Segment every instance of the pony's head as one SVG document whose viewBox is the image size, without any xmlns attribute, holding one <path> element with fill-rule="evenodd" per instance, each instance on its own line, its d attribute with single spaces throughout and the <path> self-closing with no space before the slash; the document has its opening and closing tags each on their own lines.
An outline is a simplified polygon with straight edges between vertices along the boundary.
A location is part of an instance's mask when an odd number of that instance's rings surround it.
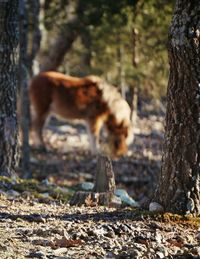
<svg viewBox="0 0 200 259">
<path fill-rule="evenodd" d="M 114 156 L 118 156 L 125 155 L 128 149 L 128 145 L 133 141 L 133 129 L 130 117 L 131 117 L 131 112 L 130 107 L 126 101 L 121 95 L 118 91 L 117 88 L 109 84 L 103 80 L 98 77 L 92 76 L 87 77 L 98 85 L 97 86 L 101 91 L 102 95 L 102 99 L 106 105 L 108 109 L 108 114 L 109 114 L 105 123 L 108 131 L 109 145 L 111 152 Z"/>
<path fill-rule="evenodd" d="M 130 118 L 130 110 L 129 106 L 126 102 L 126 101 L 122 99 L 115 102 L 116 106 L 117 107 L 112 107 L 115 108 L 115 113 L 112 113 L 109 117 L 107 123 L 106 122 L 109 135 L 109 144 L 111 152 L 114 156 L 119 156 L 126 155 L 128 150 L 128 145 L 132 143 L 133 139 L 133 129 L 132 124 Z"/>
</svg>

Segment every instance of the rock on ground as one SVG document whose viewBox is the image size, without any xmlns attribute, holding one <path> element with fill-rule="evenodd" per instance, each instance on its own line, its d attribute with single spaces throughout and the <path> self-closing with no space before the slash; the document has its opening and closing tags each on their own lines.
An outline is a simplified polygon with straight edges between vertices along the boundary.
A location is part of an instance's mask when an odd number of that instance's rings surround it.
<svg viewBox="0 0 200 259">
<path fill-rule="evenodd" d="M 102 258 L 144 258 L 200 258 L 200 226 L 182 221 L 178 222 L 168 221 L 163 222 L 149 216 L 142 212 L 128 208 L 120 209 L 101 207 L 76 207 L 54 201 L 47 204 L 33 200 L 18 198 L 8 198 L 1 194 L 0 199 L 0 258 L 4 259 L 9 258 L 19 259 L 30 258 L 55 258 L 59 259 Z"/>
</svg>

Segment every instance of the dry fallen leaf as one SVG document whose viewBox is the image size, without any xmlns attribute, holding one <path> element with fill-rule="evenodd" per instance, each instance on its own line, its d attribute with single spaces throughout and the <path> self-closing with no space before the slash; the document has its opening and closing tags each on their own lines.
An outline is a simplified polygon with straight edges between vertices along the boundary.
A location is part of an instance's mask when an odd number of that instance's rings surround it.
<svg viewBox="0 0 200 259">
<path fill-rule="evenodd" d="M 64 236 L 61 239 L 55 238 L 54 241 L 51 241 L 50 245 L 52 249 L 56 249 L 60 247 L 72 247 L 81 245 L 83 242 L 82 240 L 78 239 L 72 240 L 74 239 L 69 239 Z"/>
<path fill-rule="evenodd" d="M 168 240 L 168 244 L 169 242 L 171 247 L 171 245 L 174 246 L 181 248 L 184 246 L 183 242 L 175 240 Z"/>
<path fill-rule="evenodd" d="M 91 207 L 96 205 L 91 196 L 91 194 L 87 196 L 85 200 L 86 207 L 87 206 L 91 206 Z"/>
</svg>

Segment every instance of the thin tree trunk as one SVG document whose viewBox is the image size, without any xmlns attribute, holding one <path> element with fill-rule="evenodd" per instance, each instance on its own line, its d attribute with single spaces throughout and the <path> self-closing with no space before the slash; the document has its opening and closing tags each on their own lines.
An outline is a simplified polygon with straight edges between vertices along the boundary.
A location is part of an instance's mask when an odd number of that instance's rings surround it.
<svg viewBox="0 0 200 259">
<path fill-rule="evenodd" d="M 41 38 L 41 34 L 39 26 L 39 21 L 40 5 L 40 1 L 38 0 L 29 0 L 27 8 L 28 8 L 28 19 L 29 27 L 32 29 L 28 32 L 32 34 L 31 35 L 29 42 L 28 40 L 28 45 L 30 45 L 29 51 L 27 55 L 28 55 L 28 64 L 29 73 L 30 77 L 31 77 L 39 72 L 39 64 L 35 63 L 35 58 L 40 48 Z"/>
<path fill-rule="evenodd" d="M 30 169 L 30 158 L 29 135 L 29 124 L 30 120 L 29 111 L 28 85 L 28 59 L 27 55 L 28 33 L 28 27 L 27 4 L 26 0 L 19 0 L 20 24 L 20 46 L 19 73 L 20 95 L 20 122 L 22 133 L 22 159 L 21 157 L 22 173 L 23 177 L 28 178 L 32 177 L 31 176 Z"/>
<path fill-rule="evenodd" d="M 159 183 L 154 200 L 163 205 L 166 210 L 172 211 L 178 213 L 191 213 L 195 215 L 200 215 L 200 86 L 200 60 L 199 56 L 200 50 L 200 6 L 198 0 L 191 1 L 183 0 L 177 0 L 170 30 L 169 37 L 169 51 L 170 73 L 168 86 L 167 99 L 166 130 L 165 137 L 163 161 Z"/>
<path fill-rule="evenodd" d="M 125 78 L 124 61 L 123 56 L 124 58 L 124 49 L 122 45 L 123 44 L 120 44 L 117 49 L 117 57 L 118 61 L 117 59 L 118 71 L 118 79 L 120 90 L 121 93 L 123 98 L 126 99 L 126 89 Z M 119 42 L 120 42 L 120 38 L 118 35 L 117 40 Z"/>
<path fill-rule="evenodd" d="M 66 53 L 71 47 L 74 41 L 78 35 L 79 28 L 80 26 L 80 22 L 76 11 L 78 7 L 79 1 L 74 1 L 69 3 L 68 14 L 68 23 L 64 26 L 61 29 L 59 33 L 54 40 L 53 43 L 48 46 L 48 55 L 45 55 L 42 59 L 40 66 L 40 70 L 42 71 L 53 70 L 57 70 L 57 69 L 62 62 Z M 42 56 L 42 53 L 39 55 Z"/>
<path fill-rule="evenodd" d="M 30 114 L 29 108 L 28 85 L 29 77 L 32 77 L 34 73 L 33 70 L 33 62 L 38 50 L 39 50 L 40 44 L 39 16 L 39 0 L 33 0 L 29 1 L 25 0 L 19 0 L 20 28 L 20 44 L 19 83 L 20 87 L 19 104 L 20 123 L 22 135 L 22 157 L 21 161 L 22 170 L 22 174 L 24 178 L 31 178 L 32 176 L 30 170 L 30 157 L 29 136 Z M 29 53 L 27 52 L 29 48 Z"/>
<path fill-rule="evenodd" d="M 6 1 L 0 1 L 0 67 L 0 175 L 13 176 L 15 173 L 16 167 L 18 160 L 17 156 L 18 154 L 18 132 L 17 127 L 16 104 L 17 80 L 17 67 L 16 63 L 17 57 L 17 48 L 19 40 L 18 25 L 18 0 L 8 0 Z"/>
<path fill-rule="evenodd" d="M 131 110 L 131 120 L 133 125 L 135 126 L 137 121 L 138 113 L 138 93 L 139 91 L 138 86 L 138 82 L 136 81 L 135 80 L 133 89 L 131 89 L 131 106 L 130 104 Z M 132 64 L 134 69 L 136 69 L 138 64 L 138 60 L 137 56 L 136 47 L 138 36 L 138 34 L 135 28 L 133 28 L 132 31 Z M 137 10 L 136 8 L 135 14 L 135 18 L 136 20 Z"/>
<path fill-rule="evenodd" d="M 138 88 L 136 85 L 132 90 L 131 92 L 132 94 L 131 112 L 131 121 L 134 126 L 135 126 L 137 122 L 138 112 Z"/>
<path fill-rule="evenodd" d="M 91 36 L 89 31 L 85 29 L 85 31 L 84 29 L 80 36 L 81 38 L 82 43 L 85 49 L 85 51 L 83 55 L 83 62 L 85 66 L 89 69 L 91 68 L 91 61 L 92 57 L 91 48 L 92 41 Z"/>
</svg>

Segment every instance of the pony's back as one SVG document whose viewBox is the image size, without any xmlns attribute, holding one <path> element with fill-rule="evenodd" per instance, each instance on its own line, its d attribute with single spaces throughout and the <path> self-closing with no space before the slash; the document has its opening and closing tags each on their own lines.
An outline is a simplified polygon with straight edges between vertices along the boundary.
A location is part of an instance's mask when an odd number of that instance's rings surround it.
<svg viewBox="0 0 200 259">
<path fill-rule="evenodd" d="M 130 120 L 130 109 L 128 104 L 122 97 L 115 87 L 109 84 L 97 76 L 89 76 L 81 78 L 64 75 L 60 73 L 51 71 L 41 73 L 33 78 L 30 85 L 29 92 L 31 104 L 34 110 L 33 121 L 33 126 L 34 126 L 39 144 L 43 145 L 42 130 L 46 118 L 49 113 L 53 113 L 65 119 L 84 119 L 89 125 L 91 135 L 95 136 L 95 139 L 99 139 L 100 130 L 104 123 L 105 124 L 111 137 L 112 147 L 114 143 L 125 142 L 130 134 L 131 123 Z M 117 144 L 117 148 L 119 149 L 120 144 Z M 95 141 L 92 141 L 94 146 Z"/>
</svg>

